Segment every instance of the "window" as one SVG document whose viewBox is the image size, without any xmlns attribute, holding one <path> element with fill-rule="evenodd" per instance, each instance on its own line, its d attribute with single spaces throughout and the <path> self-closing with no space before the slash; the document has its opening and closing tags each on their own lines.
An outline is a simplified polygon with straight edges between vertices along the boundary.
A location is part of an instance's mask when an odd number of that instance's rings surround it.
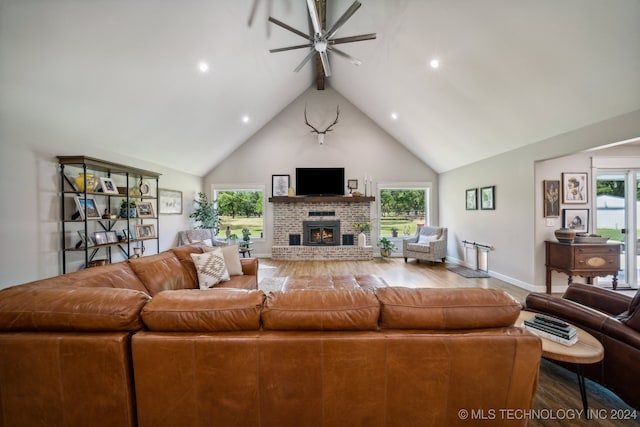
<svg viewBox="0 0 640 427">
<path fill-rule="evenodd" d="M 416 183 L 412 184 L 378 184 L 379 193 L 378 198 L 380 216 L 379 221 L 379 236 L 393 236 L 397 235 L 402 236 L 413 235 L 419 226 L 430 224 L 431 215 L 430 208 L 431 183 Z"/>
<path fill-rule="evenodd" d="M 219 237 L 225 239 L 230 236 L 235 238 L 241 240 L 243 236 L 243 229 L 249 229 L 251 240 L 255 240 L 262 239 L 264 234 L 264 195 L 265 189 L 263 185 L 253 185 L 249 186 L 237 185 L 213 185 L 213 198 L 219 213 Z"/>
</svg>

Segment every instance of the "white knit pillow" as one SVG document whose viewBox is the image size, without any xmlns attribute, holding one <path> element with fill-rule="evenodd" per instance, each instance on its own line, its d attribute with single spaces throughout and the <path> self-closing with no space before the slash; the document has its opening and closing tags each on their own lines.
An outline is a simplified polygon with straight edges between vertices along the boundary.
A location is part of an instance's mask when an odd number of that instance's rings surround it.
<svg viewBox="0 0 640 427">
<path fill-rule="evenodd" d="M 435 235 L 420 235 L 419 238 L 418 243 L 421 244 L 429 244 L 429 243 L 437 240 L 437 236 Z"/>
<path fill-rule="evenodd" d="M 200 254 L 192 253 L 191 256 L 197 271 L 199 285 L 200 289 L 208 289 L 223 281 L 228 281 L 230 277 L 226 267 L 225 260 L 221 250 L 219 249 Z"/>
<path fill-rule="evenodd" d="M 208 252 L 216 250 L 221 250 L 224 258 L 226 267 L 228 272 L 230 276 L 239 275 L 243 275 L 242 267 L 239 254 L 239 246 L 237 244 L 233 245 L 216 247 L 204 247 L 202 248 L 204 252 Z"/>
</svg>

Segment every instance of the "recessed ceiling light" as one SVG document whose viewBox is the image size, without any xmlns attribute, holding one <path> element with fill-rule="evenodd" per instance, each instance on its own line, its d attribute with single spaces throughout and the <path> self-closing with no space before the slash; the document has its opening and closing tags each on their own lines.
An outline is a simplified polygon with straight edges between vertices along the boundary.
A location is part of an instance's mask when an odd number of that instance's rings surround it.
<svg viewBox="0 0 640 427">
<path fill-rule="evenodd" d="M 432 59 L 430 62 L 430 66 L 435 69 L 439 68 L 440 64 L 440 61 L 437 59 Z"/>
<path fill-rule="evenodd" d="M 208 72 L 209 68 L 209 66 L 207 62 L 201 61 L 198 65 L 200 72 L 204 73 Z"/>
<path fill-rule="evenodd" d="M 244 123 L 248 123 L 250 119 L 249 117 L 245 115 L 245 116 L 242 117 L 243 124 Z"/>
<path fill-rule="evenodd" d="M 391 112 L 391 117 L 393 120 L 397 120 L 398 118 L 398 117 L 397 113 L 393 112 L 392 114 Z"/>
</svg>

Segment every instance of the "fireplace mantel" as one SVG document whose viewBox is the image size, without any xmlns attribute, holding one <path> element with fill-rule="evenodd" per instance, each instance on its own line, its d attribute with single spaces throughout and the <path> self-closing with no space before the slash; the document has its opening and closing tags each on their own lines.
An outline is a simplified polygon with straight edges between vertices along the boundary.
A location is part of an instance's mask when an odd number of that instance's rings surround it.
<svg viewBox="0 0 640 427">
<path fill-rule="evenodd" d="M 361 196 L 357 197 L 349 196 L 300 196 L 291 197 L 284 196 L 282 197 L 271 197 L 267 200 L 272 203 L 356 203 L 371 202 L 375 201 L 375 197 L 369 196 Z"/>
</svg>

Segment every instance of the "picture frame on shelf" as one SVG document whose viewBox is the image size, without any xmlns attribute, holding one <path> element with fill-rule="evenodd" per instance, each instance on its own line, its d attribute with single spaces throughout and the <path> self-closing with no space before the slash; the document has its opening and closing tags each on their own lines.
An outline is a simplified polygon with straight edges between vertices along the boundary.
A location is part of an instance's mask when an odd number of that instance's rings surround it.
<svg viewBox="0 0 640 427">
<path fill-rule="evenodd" d="M 290 175 L 272 175 L 272 197 L 284 197 L 288 196 L 288 190 L 290 186 Z"/>
<path fill-rule="evenodd" d="M 106 231 L 107 238 L 107 242 L 110 243 L 118 243 L 118 237 L 116 232 L 114 231 Z"/>
<path fill-rule="evenodd" d="M 544 213 L 544 217 L 560 217 L 560 180 L 543 180 L 543 193 Z"/>
<path fill-rule="evenodd" d="M 588 207 L 583 209 L 563 209 L 563 227 L 576 231 L 576 233 L 589 233 L 589 211 Z"/>
<path fill-rule="evenodd" d="M 82 230 L 78 230 L 77 232 L 81 240 L 81 247 L 92 247 L 94 244 L 92 239 L 87 237 L 86 233 Z"/>
<path fill-rule="evenodd" d="M 584 204 L 588 203 L 588 173 L 584 172 L 575 173 L 576 172 L 562 173 L 562 204 Z"/>
<path fill-rule="evenodd" d="M 97 246 L 98 245 L 103 245 L 108 243 L 107 232 L 105 231 L 97 231 L 93 233 L 93 238 Z"/>
<path fill-rule="evenodd" d="M 350 191 L 355 190 L 358 188 L 358 180 L 356 179 L 348 179 L 347 182 L 347 186 Z"/>
<path fill-rule="evenodd" d="M 477 202 L 477 188 L 471 188 L 473 189 L 469 189 L 465 190 L 465 209 L 468 210 L 477 210 L 478 207 Z"/>
<path fill-rule="evenodd" d="M 154 205 L 150 202 L 138 202 L 136 206 L 137 214 L 139 218 L 154 218 L 155 216 L 153 206 Z"/>
<path fill-rule="evenodd" d="M 74 198 L 76 206 L 80 215 L 81 220 L 90 219 L 101 219 L 100 209 L 95 199 L 88 196 L 86 200 L 82 197 L 76 196 Z M 85 205 L 86 207 L 86 219 L 85 216 Z"/>
<path fill-rule="evenodd" d="M 480 188 L 480 202 L 481 206 L 480 206 L 482 210 L 495 210 L 495 186 L 488 186 Z"/>
<path fill-rule="evenodd" d="M 136 224 L 134 227 L 135 237 L 136 235 L 136 240 L 150 239 L 156 237 L 155 226 L 152 224 Z"/>
<path fill-rule="evenodd" d="M 158 189 L 159 202 L 159 214 L 163 214 L 172 215 L 174 214 L 179 215 L 183 213 L 183 203 L 182 192 L 177 190 L 163 189 Z"/>
<path fill-rule="evenodd" d="M 119 193 L 117 186 L 111 178 L 105 177 L 100 177 L 100 187 L 103 193 L 108 194 L 114 194 L 118 195 Z"/>
</svg>

